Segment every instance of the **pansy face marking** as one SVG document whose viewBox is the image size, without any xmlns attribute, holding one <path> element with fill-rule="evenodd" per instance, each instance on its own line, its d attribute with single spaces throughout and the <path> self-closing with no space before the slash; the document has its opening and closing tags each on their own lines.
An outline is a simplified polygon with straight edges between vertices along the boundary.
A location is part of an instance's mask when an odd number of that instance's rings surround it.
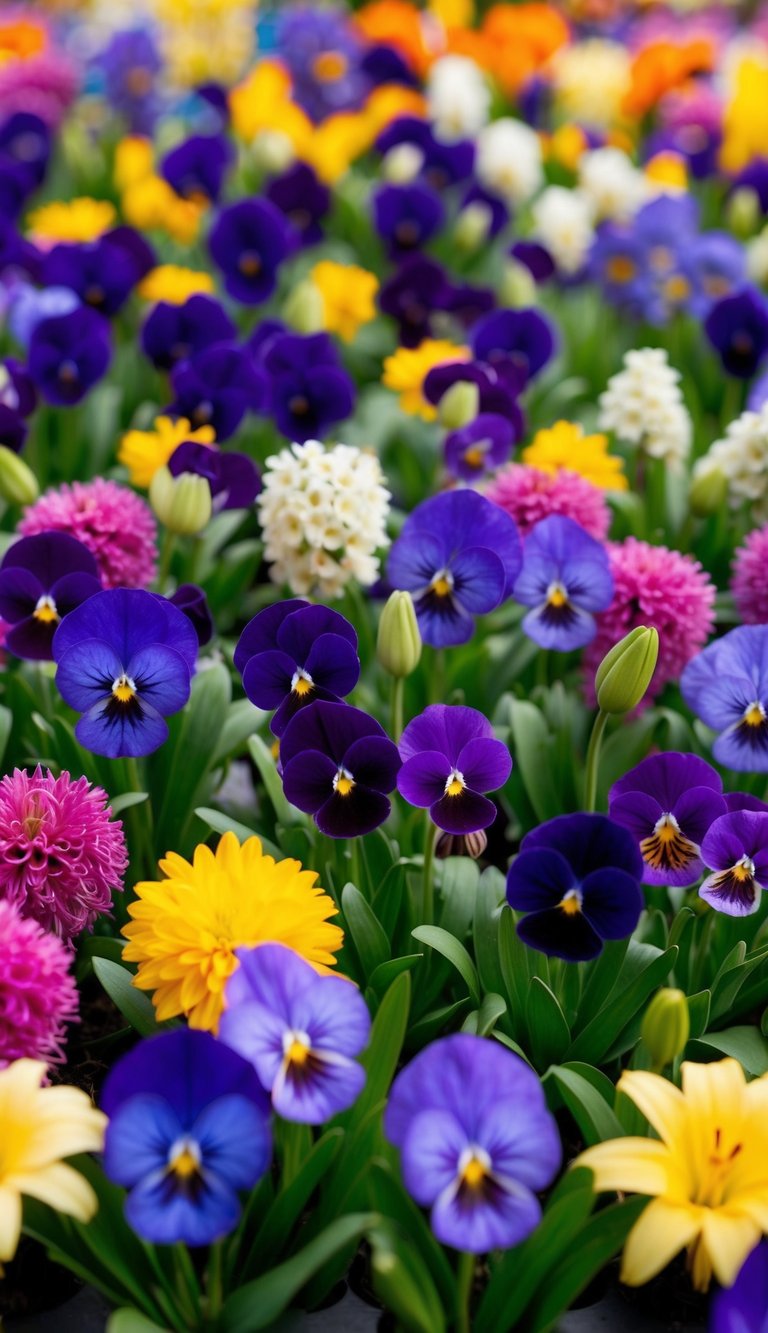
<svg viewBox="0 0 768 1333">
<path fill-rule="evenodd" d="M 737 725 L 736 730 L 739 741 L 751 748 L 764 750 L 768 749 L 768 715 L 765 707 L 760 700 L 753 700 L 744 711 L 741 721 Z"/>
<path fill-rule="evenodd" d="M 642 839 L 639 845 L 644 860 L 653 870 L 660 871 L 668 870 L 682 871 L 698 858 L 699 850 L 695 843 L 684 835 L 674 814 L 665 811 L 656 822 L 652 834 Z"/>
</svg>

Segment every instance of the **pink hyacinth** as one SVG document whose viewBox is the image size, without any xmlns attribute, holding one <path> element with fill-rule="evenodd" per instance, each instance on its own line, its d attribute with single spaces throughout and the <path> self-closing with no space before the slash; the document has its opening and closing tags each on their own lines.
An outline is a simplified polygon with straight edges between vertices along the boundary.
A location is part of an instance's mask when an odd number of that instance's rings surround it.
<svg viewBox="0 0 768 1333">
<path fill-rule="evenodd" d="M 38 116 L 54 129 L 58 126 L 77 93 L 78 75 L 70 60 L 60 50 L 48 49 L 26 59 L 12 59 L 0 64 L 0 116 L 4 118 L 15 112 L 30 112 Z"/>
<path fill-rule="evenodd" d="M 554 475 L 530 466 L 514 463 L 502 469 L 486 491 L 487 496 L 515 520 L 522 535 L 526 534 L 534 525 L 550 515 L 561 515 L 575 520 L 592 536 L 602 541 L 608 533 L 611 516 L 602 491 L 575 472 L 560 470 Z"/>
<path fill-rule="evenodd" d="M 110 911 L 113 893 L 121 890 L 128 857 L 121 821 L 113 820 L 105 791 L 90 784 L 84 776 L 74 781 L 66 771 L 57 778 L 38 766 L 33 775 L 18 769 L 0 780 L 0 900 L 6 899 L 23 914 L 68 941 L 87 928 L 91 928 L 98 914 Z"/>
<path fill-rule="evenodd" d="M 737 609 L 743 622 L 747 624 L 768 624 L 768 580 L 765 575 L 768 570 L 768 524 L 749 533 L 744 542 L 735 552 L 732 570 L 731 587 Z"/>
<path fill-rule="evenodd" d="M 52 530 L 69 533 L 83 543 L 94 555 L 104 588 L 127 587 L 144 588 L 155 578 L 157 557 L 157 526 L 146 502 L 126 487 L 112 481 L 97 478 L 87 483 L 64 484 L 43 494 L 25 513 L 19 526 L 19 532 L 26 536 Z"/>
<path fill-rule="evenodd" d="M 608 650 L 633 628 L 643 625 L 657 628 L 660 642 L 658 662 L 645 701 L 650 702 L 668 682 L 677 680 L 686 664 L 705 644 L 714 624 L 713 606 L 716 589 L 699 563 L 690 556 L 629 537 L 624 542 L 608 544 L 610 564 L 615 586 L 613 599 L 607 610 L 597 616 L 597 634 L 585 653 L 587 695 L 594 702 L 593 673 Z"/>
<path fill-rule="evenodd" d="M 78 994 L 74 979 L 69 970 L 72 955 L 62 941 L 22 915 L 10 902 L 0 901 L 0 1069 L 17 1059 L 26 1058 L 58 1064 L 62 1059 L 66 1024 L 77 1020 Z"/>
</svg>

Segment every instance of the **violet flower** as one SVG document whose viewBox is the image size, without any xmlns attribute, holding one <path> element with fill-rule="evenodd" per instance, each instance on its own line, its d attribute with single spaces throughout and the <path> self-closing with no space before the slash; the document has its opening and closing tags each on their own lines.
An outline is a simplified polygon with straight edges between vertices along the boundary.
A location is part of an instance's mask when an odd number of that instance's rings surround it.
<svg viewBox="0 0 768 1333">
<path fill-rule="evenodd" d="M 459 705 L 434 704 L 408 723 L 398 744 L 403 765 L 397 776 L 397 786 L 401 795 L 413 806 L 428 808 L 431 821 L 447 833 L 460 836 L 488 828 L 496 818 L 496 805 L 483 794 L 502 787 L 510 776 L 512 761 L 506 745 L 495 737 L 491 723 L 477 710 Z"/>
<path fill-rule="evenodd" d="M 701 857 L 704 863 L 713 873 L 706 878 L 699 890 L 699 896 L 717 910 L 731 916 L 746 916 L 758 910 L 761 892 L 768 883 L 768 813 L 743 810 L 724 814 L 713 823 L 702 842 Z"/>
<path fill-rule="evenodd" d="M 96 562 L 90 551 L 79 541 L 65 533 L 47 532 L 35 536 L 23 537 L 10 546 L 0 565 L 0 615 L 7 624 L 4 635 L 5 647 L 17 657 L 30 660 L 51 660 L 54 634 L 63 617 L 102 589 Z"/>
<path fill-rule="evenodd" d="M 553 514 L 535 525 L 523 542 L 523 567 L 515 583 L 513 594 L 516 600 L 532 608 L 522 621 L 523 631 L 542 648 L 567 652 L 584 646 L 594 638 L 597 628 L 594 614 L 606 609 L 612 601 L 614 586 L 607 551 L 604 544 L 591 537 L 574 519 Z"/>
<path fill-rule="evenodd" d="M 687 886 L 696 882 L 704 871 L 699 848 L 710 827 L 727 809 L 720 777 L 712 767 L 696 755 L 666 752 L 648 757 L 612 785 L 608 796 L 610 818 L 634 834 L 644 863 L 643 883 L 653 885 Z"/>
</svg>

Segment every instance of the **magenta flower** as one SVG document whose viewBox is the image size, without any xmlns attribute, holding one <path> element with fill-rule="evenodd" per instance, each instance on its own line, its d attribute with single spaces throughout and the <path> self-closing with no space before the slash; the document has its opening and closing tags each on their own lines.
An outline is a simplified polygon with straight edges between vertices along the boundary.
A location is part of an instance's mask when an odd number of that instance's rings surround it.
<svg viewBox="0 0 768 1333">
<path fill-rule="evenodd" d="M 401 795 L 414 806 L 429 808 L 430 818 L 441 829 L 456 836 L 465 835 L 489 827 L 496 817 L 496 805 L 483 794 L 504 785 L 512 769 L 512 760 L 504 743 L 494 737 L 492 725 L 482 713 L 469 707 L 434 704 L 407 725 L 398 745 L 403 764 L 398 774 L 397 785 Z"/>
<path fill-rule="evenodd" d="M 68 941 L 93 925 L 98 915 L 110 911 L 113 893 L 121 890 L 128 857 L 121 821 L 112 820 L 107 794 L 100 788 L 91 786 L 84 776 L 74 781 L 66 771 L 57 777 L 38 767 L 33 774 L 17 769 L 0 780 L 0 900 L 6 900 L 24 915 Z"/>
<path fill-rule="evenodd" d="M 95 557 L 104 588 L 129 587 L 146 587 L 155 578 L 157 557 L 157 527 L 152 513 L 147 503 L 125 486 L 99 477 L 86 483 L 74 482 L 45 492 L 25 513 L 19 525 L 20 534 L 31 535 L 50 530 L 69 533 L 83 543 Z"/>
<path fill-rule="evenodd" d="M 57 1063 L 64 1058 L 63 1046 L 66 1024 L 77 1019 L 78 995 L 74 979 L 69 970 L 71 954 L 62 941 L 31 920 L 25 918 L 11 902 L 0 901 L 0 1069 L 21 1058 Z"/>
<path fill-rule="evenodd" d="M 768 581 L 765 576 L 768 565 L 768 525 L 750 531 L 741 546 L 736 549 L 734 556 L 731 588 L 736 606 L 744 624 L 768 623 Z"/>
<path fill-rule="evenodd" d="M 487 497 L 505 511 L 515 522 L 523 538 L 539 522 L 552 515 L 560 515 L 575 520 L 592 537 L 603 541 L 610 527 L 611 515 L 602 491 L 577 473 L 561 469 L 554 475 L 523 464 L 512 463 L 499 472 L 485 493 Z"/>
</svg>

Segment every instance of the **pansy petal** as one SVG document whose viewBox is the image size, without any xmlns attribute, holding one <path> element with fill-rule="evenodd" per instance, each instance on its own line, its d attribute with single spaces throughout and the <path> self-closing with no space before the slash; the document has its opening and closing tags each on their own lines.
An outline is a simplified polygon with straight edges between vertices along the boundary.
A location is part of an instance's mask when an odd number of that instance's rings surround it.
<svg viewBox="0 0 768 1333">
<path fill-rule="evenodd" d="M 159 1095 L 138 1093 L 121 1104 L 110 1119 L 106 1133 L 104 1151 L 104 1166 L 109 1177 L 118 1184 L 130 1188 L 152 1172 L 166 1166 L 170 1149 L 183 1130 L 178 1115 L 165 1098 Z"/>
<path fill-rule="evenodd" d="M 427 808 L 444 795 L 447 780 L 451 771 L 451 766 L 445 755 L 437 751 L 429 750 L 412 756 L 404 763 L 397 776 L 397 789 L 407 802 L 417 807 Z"/>
<path fill-rule="evenodd" d="M 71 646 L 59 659 L 56 674 L 56 686 L 67 704 L 78 711 L 83 712 L 104 700 L 113 683 L 123 672 L 123 663 L 109 643 L 99 639 L 85 639 Z"/>
<path fill-rule="evenodd" d="M 465 788 L 457 795 L 444 795 L 430 807 L 430 817 L 437 826 L 450 834 L 463 835 L 490 827 L 496 818 L 497 809 L 493 801 L 484 796 Z"/>
<path fill-rule="evenodd" d="M 164 715 L 174 714 L 187 702 L 190 692 L 190 673 L 186 659 L 170 645 L 157 643 L 139 650 L 130 660 L 127 667 L 127 674 L 135 682 L 138 695 L 141 701 Z"/>
<path fill-rule="evenodd" d="M 489 1153 L 495 1174 L 516 1181 L 535 1191 L 543 1190 L 551 1181 L 559 1169 L 562 1161 L 562 1146 L 554 1118 L 543 1116 L 538 1088 L 534 1084 L 531 1089 L 532 1094 L 527 1104 L 523 1090 L 515 1100 L 500 1100 L 486 1109 L 475 1133 L 476 1142 Z"/>
<path fill-rule="evenodd" d="M 391 547 L 387 562 L 387 580 L 394 588 L 412 591 L 422 590 L 430 584 L 437 573 L 445 567 L 450 551 L 450 544 L 447 532 L 444 538 L 430 532 L 413 530 L 405 537 L 398 538 Z"/>
<path fill-rule="evenodd" d="M 291 683 L 296 666 L 292 658 L 280 650 L 272 649 L 255 654 L 248 659 L 242 672 L 243 686 L 248 699 L 255 705 L 266 710 L 276 709 L 291 691 Z"/>
<path fill-rule="evenodd" d="M 371 1024 L 370 1013 L 361 992 L 353 982 L 343 977 L 316 975 L 314 982 L 298 995 L 292 1007 L 292 1017 L 295 1026 L 309 1035 L 313 1049 L 319 1052 L 334 1052 L 350 1058 L 356 1057 L 368 1042 Z"/>
<path fill-rule="evenodd" d="M 378 792 L 356 785 L 348 795 L 344 796 L 334 793 L 316 812 L 315 819 L 318 829 L 331 838 L 355 837 L 370 832 L 381 825 L 389 816 L 391 804 L 387 797 Z"/>
<path fill-rule="evenodd" d="M 80 572 L 72 572 L 56 580 L 52 586 L 51 591 L 59 616 L 63 618 L 88 598 L 101 591 L 101 584 L 98 578 L 88 573 Z"/>
<path fill-rule="evenodd" d="M 38 620 L 33 616 L 28 616 L 8 628 L 5 634 L 4 648 L 21 659 L 39 661 L 52 659 L 52 643 L 56 625 Z"/>
<path fill-rule="evenodd" d="M 211 1171 L 234 1190 L 250 1188 L 263 1175 L 271 1160 L 272 1140 L 268 1117 L 249 1098 L 238 1094 L 230 1094 L 211 1101 L 202 1111 L 189 1131 L 190 1138 L 198 1143 L 205 1169 Z"/>
<path fill-rule="evenodd" d="M 237 1052 L 252 1064 L 264 1089 L 270 1092 L 279 1073 L 283 1060 L 283 1037 L 289 1026 L 284 1017 L 259 1001 L 231 1002 L 232 986 L 231 980 L 227 987 L 226 1000 L 227 1007 L 221 1017 L 218 1033 L 220 1040 Z"/>
<path fill-rule="evenodd" d="M 431 595 L 417 599 L 415 606 L 420 634 L 424 643 L 437 648 L 456 646 L 468 642 L 474 633 L 475 623 L 472 616 L 450 596 L 438 600 Z"/>
<path fill-rule="evenodd" d="M 566 914 L 563 910 L 555 907 L 548 910 L 532 912 L 524 917 L 517 925 L 518 936 L 525 944 L 550 956 L 562 958 L 568 961 L 587 961 L 598 956 L 604 945 L 600 937 L 589 923 L 583 913 Z"/>
<path fill-rule="evenodd" d="M 203 1187 L 192 1193 L 178 1189 L 171 1175 L 164 1171 L 148 1176 L 129 1193 L 125 1206 L 125 1213 L 128 1223 L 142 1239 L 158 1244 L 171 1244 L 182 1242 L 194 1247 L 207 1245 L 232 1231 L 240 1215 L 240 1205 L 236 1192 L 210 1172 L 205 1176 Z"/>
<path fill-rule="evenodd" d="M 655 824 L 665 812 L 656 797 L 642 791 L 627 791 L 609 799 L 609 817 L 629 830 L 639 842 L 652 834 Z"/>
<path fill-rule="evenodd" d="M 264 609 L 251 619 L 242 631 L 233 655 L 234 666 L 242 674 L 248 660 L 254 655 L 270 649 L 279 649 L 278 634 L 285 619 L 299 609 L 308 608 L 311 604 L 302 599 L 286 599 Z"/>
<path fill-rule="evenodd" d="M 315 643 L 326 635 L 340 637 L 351 646 L 356 654 L 357 644 L 357 635 L 353 626 L 340 613 L 321 605 L 305 605 L 303 609 L 296 610 L 284 619 L 277 632 L 277 645 L 297 663 L 306 665 Z"/>
<path fill-rule="evenodd" d="M 581 887 L 583 898 L 582 910 L 591 925 L 603 939 L 621 939 L 630 935 L 636 926 L 644 906 L 644 899 L 638 881 L 622 870 L 602 869 L 593 872 L 582 881 Z"/>
<path fill-rule="evenodd" d="M 314 814 L 333 793 L 333 781 L 338 770 L 335 762 L 324 753 L 311 749 L 298 754 L 286 764 L 283 773 L 283 787 L 286 797 L 291 804 L 307 813 Z"/>
<path fill-rule="evenodd" d="M 334 695 L 344 697 L 352 691 L 357 683 L 360 673 L 360 664 L 356 648 L 346 639 L 337 634 L 326 633 L 320 635 L 311 646 L 305 661 L 305 668 L 309 675 L 320 685 Z"/>
<path fill-rule="evenodd" d="M 453 1113 L 448 1109 L 431 1108 L 416 1114 L 410 1122 L 405 1138 L 401 1145 L 401 1165 L 404 1182 L 408 1191 L 419 1204 L 427 1206 L 433 1203 L 443 1191 L 450 1188 L 456 1181 L 460 1157 L 469 1144 L 467 1132 Z"/>
<path fill-rule="evenodd" d="M 431 1212 L 431 1228 L 439 1241 L 454 1248 L 476 1254 L 481 1254 L 496 1249 L 506 1249 L 517 1245 L 533 1231 L 541 1220 L 541 1207 L 535 1196 L 524 1186 L 511 1183 L 508 1188 L 490 1186 L 475 1197 L 465 1190 L 447 1190 L 438 1198 Z"/>
<path fill-rule="evenodd" d="M 542 848 L 530 851 L 522 851 L 513 862 L 507 876 L 507 900 L 512 908 L 521 911 L 533 911 L 555 906 L 577 883 L 567 859 L 555 851 Z"/>
<path fill-rule="evenodd" d="M 467 786 L 477 792 L 484 793 L 496 790 L 504 785 L 510 774 L 512 767 L 512 760 L 507 746 L 501 741 L 494 738 L 480 738 L 465 744 L 460 752 L 456 766 L 460 772 Z"/>
<path fill-rule="evenodd" d="M 548 603 L 543 602 L 527 613 L 522 622 L 522 627 L 525 633 L 542 648 L 565 652 L 572 651 L 585 646 L 596 636 L 596 622 L 592 614 L 570 602 L 555 612 Z"/>
<path fill-rule="evenodd" d="M 5 567 L 0 570 L 0 617 L 7 622 L 14 623 L 30 615 L 33 611 L 40 597 L 46 590 L 34 573 L 22 567 Z"/>
<path fill-rule="evenodd" d="M 464 609 L 472 615 L 484 614 L 495 609 L 505 597 L 505 573 L 501 558 L 492 550 L 481 546 L 464 549 L 450 564 L 454 580 L 454 595 Z"/>
<path fill-rule="evenodd" d="M 147 703 L 129 711 L 117 713 L 108 711 L 109 699 L 97 704 L 81 717 L 75 728 L 76 737 L 85 748 L 109 758 L 125 757 L 138 757 L 152 753 L 162 745 L 168 736 L 168 727 L 163 717 Z"/>
<path fill-rule="evenodd" d="M 394 743 L 385 736 L 373 736 L 363 738 L 353 743 L 347 751 L 344 758 L 344 767 L 349 770 L 356 782 L 363 786 L 387 793 L 394 789 L 401 764 L 399 753 Z"/>
<path fill-rule="evenodd" d="M 288 1064 L 278 1076 L 272 1090 L 273 1103 L 276 1111 L 285 1119 L 308 1124 L 320 1124 L 331 1116 L 353 1104 L 361 1092 L 365 1082 L 365 1072 L 359 1063 L 341 1056 L 331 1059 L 318 1054 L 310 1056 L 306 1064 L 296 1068 Z"/>
</svg>

